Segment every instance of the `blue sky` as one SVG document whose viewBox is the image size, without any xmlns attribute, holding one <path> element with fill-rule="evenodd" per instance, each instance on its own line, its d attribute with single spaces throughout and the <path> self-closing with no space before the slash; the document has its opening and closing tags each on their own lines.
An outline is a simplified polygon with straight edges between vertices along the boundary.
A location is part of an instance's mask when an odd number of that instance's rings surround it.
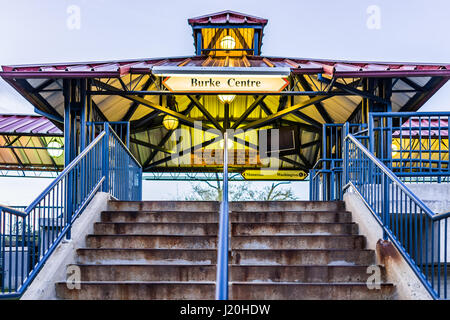
<svg viewBox="0 0 450 320">
<path fill-rule="evenodd" d="M 105 0 L 16 0 L 12 1 L 0 0 L 0 65 L 119 59 L 187 55 L 192 55 L 194 51 L 191 29 L 187 23 L 187 18 L 228 9 L 263 17 L 269 19 L 263 42 L 263 55 L 377 61 L 436 62 L 450 64 L 450 44 L 448 40 L 450 1 L 442 0 L 383 0 L 297 1 L 251 0 L 206 1 L 194 0 L 179 1 Z M 9 204 L 29 202 L 49 180 L 0 178 L 0 190 L 12 190 L 11 194 L 0 193 L 0 202 L 7 200 Z M 0 113 L 32 113 L 32 106 L 0 79 Z M 421 110 L 450 111 L 450 85 L 446 84 Z M 143 191 L 155 198 L 166 196 L 171 192 L 176 196 L 169 183 L 162 188 L 147 182 Z M 370 16 L 366 10 L 371 6 L 376 6 L 380 13 L 380 29 L 371 29 L 366 26 Z M 80 29 L 70 29 L 67 25 L 71 5 L 80 9 Z M 177 183 L 178 190 L 189 192 L 189 185 Z M 18 190 L 26 191 L 27 196 L 14 198 Z M 297 195 L 304 196 L 307 189 L 299 186 Z"/>
</svg>

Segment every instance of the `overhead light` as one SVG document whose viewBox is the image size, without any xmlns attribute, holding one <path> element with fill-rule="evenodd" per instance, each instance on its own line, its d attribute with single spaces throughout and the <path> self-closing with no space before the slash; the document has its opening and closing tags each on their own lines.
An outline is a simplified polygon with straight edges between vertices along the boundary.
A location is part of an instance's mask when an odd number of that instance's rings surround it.
<svg viewBox="0 0 450 320">
<path fill-rule="evenodd" d="M 47 145 L 47 151 L 50 156 L 54 158 L 56 158 L 60 157 L 63 153 L 62 146 L 59 142 L 54 140 L 54 141 L 49 142 Z"/>
<path fill-rule="evenodd" d="M 164 127 L 168 130 L 175 130 L 178 126 L 179 122 L 178 118 L 175 117 L 170 115 L 166 115 L 163 119 L 163 122 L 162 120 Z"/>
<path fill-rule="evenodd" d="M 395 143 L 392 143 L 391 147 L 392 151 L 392 155 L 394 156 L 398 155 L 399 150 L 400 150 L 399 146 Z"/>
<path fill-rule="evenodd" d="M 218 95 L 218 98 L 222 103 L 226 104 L 225 103 L 231 104 L 230 103 L 235 99 L 236 95 Z"/>
<path fill-rule="evenodd" d="M 236 43 L 235 39 L 231 36 L 228 35 L 228 36 L 223 37 L 220 42 L 220 45 L 222 49 L 231 50 L 235 48 L 236 44 Z"/>
</svg>

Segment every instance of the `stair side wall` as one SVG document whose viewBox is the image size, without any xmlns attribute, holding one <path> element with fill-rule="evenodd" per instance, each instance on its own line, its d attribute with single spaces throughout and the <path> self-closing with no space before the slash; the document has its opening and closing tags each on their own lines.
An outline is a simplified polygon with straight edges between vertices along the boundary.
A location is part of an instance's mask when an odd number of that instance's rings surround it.
<svg viewBox="0 0 450 320">
<path fill-rule="evenodd" d="M 107 209 L 109 197 L 111 196 L 107 193 L 99 192 L 94 197 L 83 212 L 75 221 L 72 228 L 72 239 L 68 241 L 66 240 L 61 241 L 60 243 L 22 296 L 20 300 L 51 300 L 56 299 L 55 283 L 59 281 L 66 281 L 66 270 L 67 265 L 72 264 L 76 262 L 76 250 L 81 247 L 85 247 L 86 236 L 93 233 L 94 229 L 94 223 L 100 221 L 101 216 L 101 212 Z"/>
<path fill-rule="evenodd" d="M 365 204 L 357 194 L 351 191 L 344 193 L 344 201 L 346 206 L 346 210 L 352 212 L 352 220 L 359 225 L 360 234 L 365 236 L 367 240 L 367 248 L 375 250 L 377 263 L 385 266 L 387 275 L 387 280 L 395 284 L 397 293 L 398 300 L 431 300 L 432 298 L 422 283 L 418 278 L 406 261 L 391 242 L 383 240 L 383 231 L 379 224 Z"/>
</svg>

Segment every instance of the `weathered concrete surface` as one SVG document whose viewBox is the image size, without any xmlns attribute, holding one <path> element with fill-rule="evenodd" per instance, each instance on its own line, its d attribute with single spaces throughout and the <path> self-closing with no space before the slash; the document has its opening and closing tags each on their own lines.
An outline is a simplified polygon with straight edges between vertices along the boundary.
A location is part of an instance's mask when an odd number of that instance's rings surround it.
<svg viewBox="0 0 450 320">
<path fill-rule="evenodd" d="M 98 235 L 92 234 L 87 236 L 86 243 L 89 248 L 129 248 L 131 249 L 146 248 L 189 249 L 212 249 L 216 247 L 217 241 L 217 236 L 190 236 L 168 235 Z"/>
<path fill-rule="evenodd" d="M 152 248 L 142 249 L 124 249 L 110 248 L 104 249 L 82 248 L 77 250 L 78 260 L 77 258 L 78 263 L 83 263 L 90 264 L 94 263 L 99 264 L 134 264 L 138 263 L 145 264 L 178 264 L 182 263 L 187 264 L 194 264 L 198 263 L 203 264 L 212 264 L 216 263 L 217 253 L 216 249 L 162 249 Z"/>
<path fill-rule="evenodd" d="M 152 265 L 146 264 L 111 264 L 107 265 L 93 264 L 77 264 L 73 266 L 80 268 L 81 281 L 131 281 L 129 280 L 146 282 L 157 281 L 173 281 L 177 282 L 186 281 L 207 281 L 214 282 L 216 278 L 216 264 L 195 264 L 191 265 L 181 264 L 156 264 Z"/>
<path fill-rule="evenodd" d="M 365 249 L 365 240 L 363 236 L 355 235 L 284 235 L 258 236 L 251 235 L 247 236 L 233 236 L 231 239 L 231 247 L 235 249 Z"/>
<path fill-rule="evenodd" d="M 346 212 L 344 202 L 311 202 L 307 201 L 267 202 L 234 202 L 230 207 L 231 233 L 230 246 L 230 298 L 245 299 L 389 299 L 395 297 L 395 287 L 385 281 L 385 273 L 381 267 L 381 290 L 370 290 L 366 283 L 369 276 L 367 269 L 375 263 L 375 250 L 366 250 L 365 237 L 358 234 L 358 226 L 351 222 L 351 212 Z M 86 237 L 86 247 L 77 250 L 77 261 L 68 266 L 80 268 L 81 281 L 79 290 L 69 289 L 64 280 L 56 283 L 57 297 L 66 299 L 214 299 L 217 253 L 217 233 L 218 207 L 216 202 L 127 202 L 111 201 L 106 211 L 101 214 L 101 221 L 95 224 L 94 232 Z"/>
<path fill-rule="evenodd" d="M 366 250 L 310 249 L 260 249 L 256 250 L 252 249 L 233 249 L 231 260 L 233 264 L 246 265 L 327 265 L 339 264 L 350 265 L 371 265 L 375 263 L 375 252 L 372 250 Z"/>
<path fill-rule="evenodd" d="M 354 223 L 316 223 L 288 222 L 286 223 L 232 223 L 231 233 L 234 235 L 284 235 L 288 234 L 293 235 L 304 235 L 308 234 L 329 235 L 342 235 L 347 234 L 349 235 L 358 233 L 358 226 Z"/>
<path fill-rule="evenodd" d="M 406 183 L 406 186 L 420 199 L 434 212 L 437 213 L 450 212 L 450 184 L 448 183 L 418 184 L 410 183 Z"/>
<path fill-rule="evenodd" d="M 218 212 L 220 206 L 219 202 L 215 201 L 138 201 L 110 201 L 108 205 L 108 210 L 115 211 L 128 211 L 162 211 L 166 212 L 171 211 L 178 211 L 185 212 L 189 211 L 196 212 Z"/>
<path fill-rule="evenodd" d="M 345 207 L 343 201 L 320 202 L 322 201 L 239 201 L 237 202 L 231 202 L 229 205 L 229 209 L 236 212 L 243 211 L 257 212 L 262 211 L 267 212 L 276 211 L 274 212 L 303 211 L 344 211 Z"/>
<path fill-rule="evenodd" d="M 366 283 L 294 283 L 290 282 L 284 283 L 263 283 L 237 282 L 232 284 L 232 289 L 231 293 L 232 299 L 258 300 L 271 299 L 276 300 L 280 299 L 299 300 L 373 300 L 385 299 L 388 300 L 395 297 L 395 287 L 391 284 L 381 284 L 379 290 L 368 290 Z"/>
<path fill-rule="evenodd" d="M 112 223 L 100 222 L 95 224 L 95 234 L 100 235 L 111 235 L 115 234 L 119 235 L 123 234 L 134 235 L 144 234 L 149 235 L 164 235 L 168 234 L 181 235 L 212 235 L 217 236 L 218 232 L 218 223 L 204 223 L 200 222 L 196 223 L 187 223 L 189 222 L 181 223 L 118 223 L 120 222 Z"/>
<path fill-rule="evenodd" d="M 215 282 L 138 282 L 131 281 L 127 282 L 82 282 L 81 285 L 82 290 L 72 290 L 68 289 L 64 282 L 56 284 L 56 290 L 59 297 L 65 299 L 92 300 L 170 300 L 210 300 L 214 299 L 215 289 Z"/>
<path fill-rule="evenodd" d="M 336 266 L 318 265 L 311 265 L 309 266 L 301 265 L 233 265 L 231 269 L 231 277 L 233 281 L 240 282 L 256 281 L 262 279 L 272 282 L 286 282 L 309 283 L 320 283 L 365 282 L 368 276 L 367 271 L 368 265 L 340 265 Z M 384 267 L 381 270 L 381 281 L 386 281 L 385 272 Z"/>
<path fill-rule="evenodd" d="M 109 194 L 99 192 L 94 197 L 84 211 L 75 221 L 72 228 L 72 239 L 69 241 L 62 241 L 55 250 L 44 265 L 41 270 L 21 298 L 23 300 L 47 300 L 56 299 L 55 282 L 60 281 L 66 278 L 66 266 L 76 262 L 76 249 L 85 245 L 85 241 L 86 235 L 93 232 L 94 222 L 100 221 L 100 213 L 107 208 L 107 204 L 109 199 Z"/>
<path fill-rule="evenodd" d="M 391 282 L 396 286 L 397 290 L 398 299 L 405 300 L 427 300 L 432 298 L 425 288 L 395 247 L 390 244 L 378 241 L 383 240 L 383 233 L 381 227 L 363 202 L 356 193 L 348 192 L 344 196 L 347 210 L 351 211 L 353 219 L 359 226 L 360 233 L 366 236 L 368 248 L 376 251 L 376 257 L 377 263 L 384 265 L 386 270 L 387 280 Z"/>
</svg>

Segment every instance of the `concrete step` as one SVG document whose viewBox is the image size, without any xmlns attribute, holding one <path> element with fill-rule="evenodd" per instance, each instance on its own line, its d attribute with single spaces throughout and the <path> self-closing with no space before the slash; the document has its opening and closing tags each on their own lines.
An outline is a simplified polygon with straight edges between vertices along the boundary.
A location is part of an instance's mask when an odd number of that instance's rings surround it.
<svg viewBox="0 0 450 320">
<path fill-rule="evenodd" d="M 156 235 L 162 235 L 166 234 L 175 235 L 218 235 L 218 223 L 134 223 L 136 222 L 130 223 L 117 222 L 113 223 L 107 222 L 102 222 L 94 224 L 94 234 L 103 234 L 114 235 L 127 234 L 131 235 L 135 234 Z"/>
<path fill-rule="evenodd" d="M 70 266 L 78 266 L 81 276 L 81 281 L 182 281 L 215 281 L 216 277 L 216 264 L 195 264 L 191 265 L 187 264 L 158 265 L 140 264 L 105 264 L 101 265 L 97 264 L 79 264 Z M 230 265 L 230 281 L 245 282 L 253 282 L 261 280 L 269 282 L 292 282 L 307 283 L 366 282 L 370 275 L 367 271 L 369 266 L 351 266 L 347 265 L 339 266 L 317 266 L 287 265 L 279 266 L 249 265 L 245 266 L 239 265 Z M 381 267 L 382 277 L 381 281 L 386 282 L 385 269 Z"/>
<path fill-rule="evenodd" d="M 105 211 L 101 213 L 101 222 L 126 222 L 133 223 L 131 222 L 148 223 L 217 223 L 219 215 L 218 211 L 214 212 L 203 212 L 185 211 L 187 212 L 171 211 L 158 212 L 148 211 Z"/>
<path fill-rule="evenodd" d="M 361 282 L 366 283 L 369 276 L 373 273 L 367 273 L 369 265 L 361 265 L 357 266 L 345 265 L 340 266 L 312 265 L 308 266 L 300 265 L 281 265 L 277 266 L 269 265 L 249 265 L 245 266 L 241 265 L 233 265 L 231 269 L 231 281 L 244 282 L 257 282 L 262 280 L 266 282 L 287 282 L 310 283 L 328 283 L 351 282 Z M 382 277 L 381 281 L 384 282 L 386 277 L 384 268 L 380 267 Z"/>
<path fill-rule="evenodd" d="M 177 211 L 186 212 L 191 211 L 202 212 L 206 211 L 213 212 L 218 212 L 220 207 L 220 203 L 216 201 L 108 201 L 108 211 L 152 211 L 156 212 L 161 211 Z"/>
<path fill-rule="evenodd" d="M 107 249 L 81 248 L 77 250 L 77 262 L 81 264 L 137 264 L 160 264 L 164 265 L 179 264 L 216 264 L 217 252 L 215 249 L 115 249 L 111 248 Z"/>
<path fill-rule="evenodd" d="M 233 249 L 365 249 L 365 237 L 358 235 L 302 235 L 290 236 L 278 235 L 276 236 L 233 236 L 231 239 L 231 248 Z"/>
<path fill-rule="evenodd" d="M 231 229 L 232 235 L 303 235 L 310 234 L 333 235 L 349 235 L 358 233 L 357 225 L 353 223 L 233 223 Z M 101 222 L 94 225 L 94 234 L 101 234 L 116 235 L 123 234 L 137 234 L 160 235 L 164 234 L 177 235 L 218 235 L 218 223 L 150 223 L 128 222 Z"/>
<path fill-rule="evenodd" d="M 231 262 L 234 264 L 247 265 L 335 265 L 342 265 L 346 264 L 351 265 L 370 265 L 375 263 L 375 254 L 373 250 L 339 250 L 333 249 L 329 250 L 319 249 L 282 249 L 272 250 L 268 249 L 248 250 L 233 250 Z"/>
<path fill-rule="evenodd" d="M 61 299 L 94 300 L 180 300 L 210 300 L 214 299 L 215 293 L 215 282 L 166 282 L 162 281 L 148 282 L 138 282 L 133 281 L 129 282 L 80 282 L 81 289 L 69 289 L 65 281 L 56 283 L 56 294 Z"/>
<path fill-rule="evenodd" d="M 251 212 L 272 211 L 338 211 L 345 211 L 345 203 L 342 201 L 332 201 L 328 202 L 318 201 L 238 201 L 236 202 L 230 202 L 229 207 L 231 211 L 247 211 Z"/>
<path fill-rule="evenodd" d="M 303 235 L 310 234 L 333 235 L 351 235 L 358 234 L 358 226 L 354 223 L 233 223 L 231 228 L 233 237 L 235 235 Z"/>
<path fill-rule="evenodd" d="M 351 213 L 343 211 L 289 211 L 255 212 L 233 211 L 231 214 L 231 222 L 256 223 L 328 223 L 348 223 L 352 222 Z"/>
<path fill-rule="evenodd" d="M 340 211 L 313 211 L 309 212 L 305 211 L 295 211 L 285 212 L 281 211 L 265 212 L 239 212 L 235 211 L 230 213 L 230 222 L 257 223 L 352 223 L 350 212 Z M 101 222 L 122 222 L 161 223 L 217 223 L 219 215 L 218 211 L 214 212 L 194 212 L 166 211 L 162 212 L 146 211 L 104 211 L 101 215 Z"/>
<path fill-rule="evenodd" d="M 184 281 L 209 281 L 214 282 L 216 278 L 216 264 L 206 264 L 202 265 L 198 264 L 191 265 L 185 264 L 159 265 L 137 264 L 122 265 L 118 264 L 111 265 L 85 264 L 71 265 L 79 268 L 81 276 L 81 281 L 142 281 L 146 282 L 151 281 L 173 281 L 177 282 Z"/>
<path fill-rule="evenodd" d="M 395 295 L 395 287 L 391 284 L 381 284 L 379 289 L 368 290 L 366 283 L 297 283 L 293 282 L 277 283 L 259 283 L 233 282 L 231 286 L 231 297 L 235 300 L 328 300 L 375 300 L 392 299 Z"/>
<path fill-rule="evenodd" d="M 266 211 L 341 211 L 345 210 L 345 205 L 343 201 L 324 202 L 320 201 L 239 201 L 237 202 L 230 202 L 229 206 L 231 211 L 249 211 L 251 212 Z M 220 203 L 216 201 L 130 201 L 110 201 L 108 204 L 108 210 L 115 211 L 190 211 L 219 211 Z"/>
<path fill-rule="evenodd" d="M 216 248 L 217 236 L 196 236 L 152 235 L 88 235 L 86 238 L 86 245 L 90 248 L 163 248 L 170 249 L 174 248 L 181 249 L 212 249 Z"/>
<path fill-rule="evenodd" d="M 297 249 L 287 249 L 269 250 L 265 249 L 253 250 L 233 250 L 229 261 L 233 264 L 240 265 L 331 265 L 341 265 L 345 264 L 352 265 L 372 265 L 375 261 L 375 253 L 371 250 L 341 250 L 305 249 L 301 250 Z M 77 262 L 81 264 L 147 264 L 216 264 L 217 252 L 213 249 L 104 249 L 82 248 L 77 250 Z"/>
</svg>

